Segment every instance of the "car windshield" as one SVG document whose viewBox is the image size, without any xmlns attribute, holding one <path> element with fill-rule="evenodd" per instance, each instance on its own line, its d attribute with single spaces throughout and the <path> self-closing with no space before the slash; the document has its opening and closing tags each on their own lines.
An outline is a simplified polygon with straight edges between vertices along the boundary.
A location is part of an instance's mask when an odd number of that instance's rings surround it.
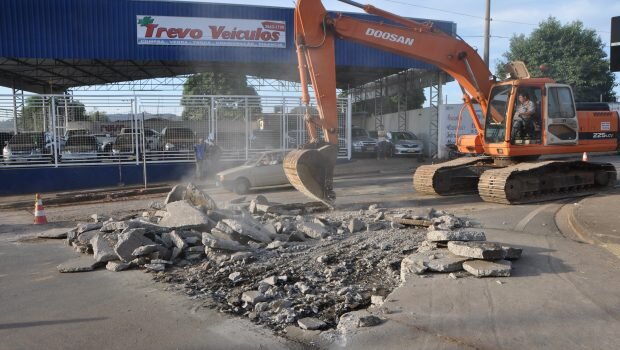
<svg viewBox="0 0 620 350">
<path fill-rule="evenodd" d="M 85 135 L 89 134 L 89 131 L 84 129 L 78 129 L 74 130 L 68 130 L 67 132 L 67 136 L 69 137 L 77 135 Z"/>
<path fill-rule="evenodd" d="M 253 165 L 265 154 L 261 153 L 256 153 L 258 154 L 253 154 L 249 156 L 248 160 L 243 164 L 245 165 Z"/>
<path fill-rule="evenodd" d="M 91 147 L 96 146 L 96 140 L 94 137 L 90 136 L 73 136 L 68 139 L 65 145 L 65 146 L 69 147 L 70 146 L 82 146 L 86 147 L 90 146 Z"/>
<path fill-rule="evenodd" d="M 418 140 L 418 139 L 415 135 L 411 133 L 399 132 L 394 132 L 393 134 L 392 132 L 392 137 L 395 141 L 408 140 Z"/>
<path fill-rule="evenodd" d="M 195 136 L 192 130 L 187 128 L 173 128 L 175 129 L 170 129 L 166 130 L 166 137 L 170 138 L 174 138 L 191 139 Z"/>
<path fill-rule="evenodd" d="M 27 133 L 23 134 L 18 134 L 13 137 L 10 141 L 9 144 L 33 144 L 42 143 L 43 139 L 43 134 L 39 133 Z"/>
<path fill-rule="evenodd" d="M 352 137 L 367 137 L 368 135 L 366 131 L 367 130 L 357 128 L 353 128 L 352 131 Z"/>
</svg>

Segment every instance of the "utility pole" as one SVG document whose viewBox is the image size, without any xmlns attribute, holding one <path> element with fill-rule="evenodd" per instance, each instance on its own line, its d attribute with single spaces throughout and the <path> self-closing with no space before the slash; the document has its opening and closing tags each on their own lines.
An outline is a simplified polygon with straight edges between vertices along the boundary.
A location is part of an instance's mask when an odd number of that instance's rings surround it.
<svg viewBox="0 0 620 350">
<path fill-rule="evenodd" d="M 484 61 L 486 64 L 488 68 L 489 64 L 489 49 L 490 29 L 490 20 L 491 22 L 490 13 L 490 5 L 491 0 L 486 0 L 485 26 L 484 41 Z"/>
</svg>

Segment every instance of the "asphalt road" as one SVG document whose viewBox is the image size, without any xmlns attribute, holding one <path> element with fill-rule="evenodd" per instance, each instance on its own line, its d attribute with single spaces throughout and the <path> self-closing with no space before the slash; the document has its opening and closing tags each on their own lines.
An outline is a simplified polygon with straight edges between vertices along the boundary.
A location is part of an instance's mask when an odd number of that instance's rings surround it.
<svg viewBox="0 0 620 350">
<path fill-rule="evenodd" d="M 387 313 L 373 310 L 387 321 L 376 327 L 359 329 L 345 333 L 333 332 L 313 340 L 324 347 L 366 349 L 531 349 L 616 349 L 620 338 L 620 265 L 617 257 L 597 246 L 576 242 L 559 230 L 556 224 L 556 214 L 563 205 L 571 205 L 579 199 L 553 203 L 507 206 L 482 202 L 477 196 L 435 197 L 416 194 L 411 185 L 411 175 L 417 163 L 411 160 L 411 164 L 394 173 L 387 162 L 383 172 L 369 175 L 350 175 L 336 179 L 339 208 L 361 208 L 375 202 L 385 207 L 432 207 L 449 211 L 469 219 L 486 232 L 489 239 L 524 248 L 524 257 L 514 264 L 513 277 L 497 279 L 450 279 L 443 276 L 415 279 L 393 292 L 385 306 Z M 233 318 L 202 307 L 186 297 L 164 290 L 165 286 L 152 282 L 148 274 L 137 271 L 114 273 L 105 270 L 78 274 L 58 274 L 54 266 L 78 254 L 61 242 L 24 239 L 43 228 L 31 225 L 32 215 L 26 211 L 1 211 L 0 219 L 0 349 L 80 349 L 85 348 L 134 349 L 253 349 L 304 348 L 298 344 L 278 337 L 242 319 Z M 53 226 L 69 226 L 78 220 L 87 220 L 91 213 L 116 214 L 144 209 L 153 197 L 134 200 L 45 208 Z M 272 202 L 303 202 L 306 198 L 289 188 L 262 191 Z M 217 189 L 210 192 L 221 205 L 239 196 Z M 618 165 L 618 157 L 612 157 L 608 160 Z"/>
</svg>

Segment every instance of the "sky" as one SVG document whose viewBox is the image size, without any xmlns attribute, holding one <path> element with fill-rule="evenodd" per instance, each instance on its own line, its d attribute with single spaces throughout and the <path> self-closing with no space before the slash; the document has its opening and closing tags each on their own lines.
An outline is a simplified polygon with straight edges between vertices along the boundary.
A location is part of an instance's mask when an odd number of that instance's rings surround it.
<svg viewBox="0 0 620 350">
<path fill-rule="evenodd" d="M 514 35 L 524 34 L 529 35 L 539 24 L 550 16 L 557 18 L 564 24 L 579 20 L 583 23 L 585 28 L 595 29 L 605 45 L 605 52 L 609 55 L 611 17 L 620 16 L 620 0 L 491 0 L 491 36 L 489 48 L 491 70 L 493 71 L 496 63 L 501 60 L 502 54 L 509 49 L 509 39 Z M 452 21 L 457 24 L 457 33 L 482 55 L 484 50 L 483 37 L 486 0 L 437 0 L 433 1 L 411 0 L 376 0 L 369 2 L 356 0 L 364 4 L 368 3 L 376 7 L 407 17 Z M 335 0 L 324 0 L 323 4 L 328 11 L 361 12 L 363 10 Z M 461 103 L 461 93 L 456 83 L 449 83 L 442 92 L 448 103 Z M 268 3 L 260 0 L 229 0 L 225 1 L 212 0 L 199 2 L 224 3 L 234 3 L 263 6 Z M 267 5 L 278 7 L 294 7 L 294 0 L 270 0 Z M 620 97 L 620 86 L 615 88 L 616 95 Z M 620 74 L 616 74 L 616 82 L 620 83 Z"/>
</svg>

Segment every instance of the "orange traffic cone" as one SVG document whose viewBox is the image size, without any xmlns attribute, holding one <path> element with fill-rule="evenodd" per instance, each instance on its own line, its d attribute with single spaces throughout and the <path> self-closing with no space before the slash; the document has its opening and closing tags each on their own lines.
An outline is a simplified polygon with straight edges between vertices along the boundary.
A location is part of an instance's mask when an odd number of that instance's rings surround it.
<svg viewBox="0 0 620 350">
<path fill-rule="evenodd" d="M 48 224 L 47 220 L 40 195 L 36 193 L 35 199 L 34 224 Z"/>
<path fill-rule="evenodd" d="M 587 152 L 583 152 L 582 159 L 583 162 L 588 162 L 589 160 Z"/>
</svg>

